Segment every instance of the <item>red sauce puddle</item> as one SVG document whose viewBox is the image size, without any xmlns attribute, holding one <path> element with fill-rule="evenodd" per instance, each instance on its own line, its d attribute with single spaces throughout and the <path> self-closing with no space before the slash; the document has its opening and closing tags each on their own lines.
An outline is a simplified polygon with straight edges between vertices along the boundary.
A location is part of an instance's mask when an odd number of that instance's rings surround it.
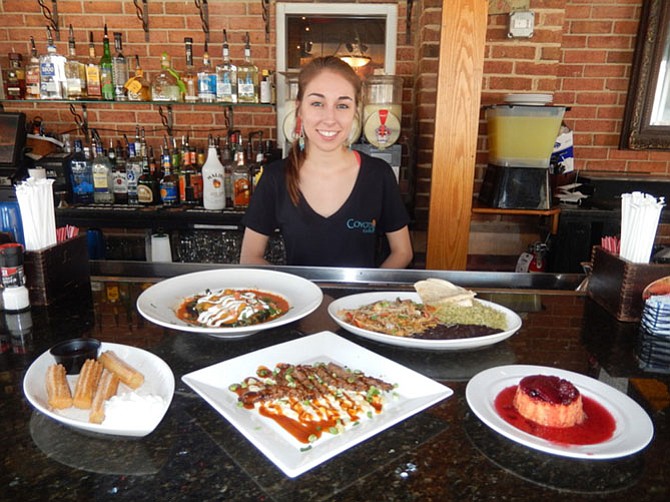
<svg viewBox="0 0 670 502">
<path fill-rule="evenodd" d="M 582 395 L 583 407 L 586 418 L 581 424 L 566 428 L 546 427 L 526 419 L 519 414 L 512 404 L 517 386 L 512 386 L 502 390 L 495 399 L 495 408 L 501 418 L 518 429 L 551 442 L 566 445 L 585 445 L 601 443 L 611 438 L 616 427 L 616 422 L 610 413 L 602 406 L 594 400 Z"/>
</svg>

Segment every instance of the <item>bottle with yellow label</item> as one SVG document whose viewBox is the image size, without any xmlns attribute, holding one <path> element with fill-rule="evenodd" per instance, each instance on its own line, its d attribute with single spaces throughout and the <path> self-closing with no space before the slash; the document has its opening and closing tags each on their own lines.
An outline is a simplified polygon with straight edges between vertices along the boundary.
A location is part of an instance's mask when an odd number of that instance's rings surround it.
<svg viewBox="0 0 670 502">
<path fill-rule="evenodd" d="M 135 68 L 134 75 L 128 79 L 124 86 L 127 92 L 128 101 L 150 101 L 151 97 L 151 89 L 148 81 L 144 74 L 143 70 L 140 65 L 139 56 L 135 54 Z"/>
</svg>

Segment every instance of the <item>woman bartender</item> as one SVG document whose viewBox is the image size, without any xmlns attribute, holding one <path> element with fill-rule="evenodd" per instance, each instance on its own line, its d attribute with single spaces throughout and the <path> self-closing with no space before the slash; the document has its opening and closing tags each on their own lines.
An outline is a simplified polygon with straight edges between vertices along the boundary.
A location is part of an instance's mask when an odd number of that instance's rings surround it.
<svg viewBox="0 0 670 502">
<path fill-rule="evenodd" d="M 353 124 L 359 113 L 362 83 L 350 66 L 333 56 L 312 59 L 300 72 L 295 117 L 301 126 L 299 138 L 293 142 L 288 157 L 269 165 L 262 176 L 243 219 L 245 230 L 241 251 L 240 264 L 265 264 L 264 255 L 269 237 L 278 227 L 284 240 L 288 265 L 319 266 L 375 267 L 379 237 L 385 235 L 391 251 L 379 266 L 387 268 L 405 268 L 413 256 L 408 227 L 409 217 L 402 201 L 392 168 L 385 162 L 350 149 Z"/>
</svg>

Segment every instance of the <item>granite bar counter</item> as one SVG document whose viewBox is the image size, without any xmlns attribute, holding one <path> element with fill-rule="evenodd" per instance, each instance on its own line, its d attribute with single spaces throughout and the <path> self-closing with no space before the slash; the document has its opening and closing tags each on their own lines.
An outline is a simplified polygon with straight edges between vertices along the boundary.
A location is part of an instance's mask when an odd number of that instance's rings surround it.
<svg viewBox="0 0 670 502">
<path fill-rule="evenodd" d="M 4 312 L 0 360 L 0 430 L 2 457 L 0 500 L 278 500 L 419 500 L 557 500 L 658 501 L 670 498 L 670 450 L 668 374 L 641 370 L 634 354 L 638 325 L 618 322 L 585 295 L 574 290 L 581 276 L 420 271 L 335 270 L 284 267 L 278 269 L 313 279 L 324 291 L 324 301 L 315 312 L 296 322 L 241 339 L 227 340 L 162 328 L 140 317 L 134 304 L 141 291 L 162 278 L 215 267 L 92 262 L 92 288 L 73 292 L 64 302 L 34 309 L 20 319 Z M 328 330 L 452 388 L 454 395 L 353 447 L 296 478 L 287 477 L 224 418 L 181 380 L 182 375 L 240 355 L 322 331 Z M 465 386 L 474 375 L 489 368 L 521 364 L 541 365 L 572 371 L 601 380 L 629 395 L 647 411 L 656 429 L 651 444 L 639 453 L 612 460 L 571 459 L 527 448 L 494 432 L 474 415 L 465 399 Z M 22 383 L 26 370 L 35 359 L 57 341 L 86 335 L 105 341 L 136 346 L 157 355 L 169 365 L 175 377 L 175 395 L 165 417 L 154 432 L 141 439 L 110 437 L 71 429 L 36 411 L 23 396 Z M 515 335 L 494 345 L 476 350 L 448 352 L 415 351 L 369 341 L 344 331 L 328 316 L 327 306 L 336 298 L 368 290 L 411 290 L 414 280 L 438 276 L 475 289 L 481 297 L 507 306 L 520 314 L 524 325 Z"/>
</svg>

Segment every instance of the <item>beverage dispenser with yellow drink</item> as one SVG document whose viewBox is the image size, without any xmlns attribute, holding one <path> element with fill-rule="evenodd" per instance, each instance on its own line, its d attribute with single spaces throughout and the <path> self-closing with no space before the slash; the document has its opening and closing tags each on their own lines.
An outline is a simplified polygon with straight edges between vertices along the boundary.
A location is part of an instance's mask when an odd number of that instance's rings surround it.
<svg viewBox="0 0 670 502">
<path fill-rule="evenodd" d="M 479 200 L 492 207 L 523 209 L 547 209 L 551 207 L 552 197 L 549 185 L 549 168 L 551 156 L 566 107 L 528 104 L 505 104 L 486 107 L 489 155 L 487 170 L 480 192 Z"/>
</svg>

